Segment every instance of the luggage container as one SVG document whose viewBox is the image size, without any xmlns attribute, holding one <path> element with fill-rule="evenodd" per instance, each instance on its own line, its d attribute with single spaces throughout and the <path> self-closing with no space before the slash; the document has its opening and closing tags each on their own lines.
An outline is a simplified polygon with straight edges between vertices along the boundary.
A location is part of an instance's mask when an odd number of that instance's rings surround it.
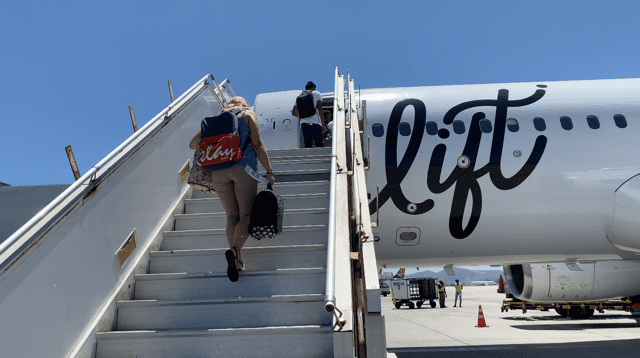
<svg viewBox="0 0 640 358">
<path fill-rule="evenodd" d="M 434 278 L 414 278 L 412 279 L 403 279 L 391 281 L 391 288 L 394 305 L 398 309 L 403 305 L 407 305 L 411 310 L 415 307 L 420 308 L 428 300 L 431 307 L 435 309 L 436 290 Z"/>
</svg>

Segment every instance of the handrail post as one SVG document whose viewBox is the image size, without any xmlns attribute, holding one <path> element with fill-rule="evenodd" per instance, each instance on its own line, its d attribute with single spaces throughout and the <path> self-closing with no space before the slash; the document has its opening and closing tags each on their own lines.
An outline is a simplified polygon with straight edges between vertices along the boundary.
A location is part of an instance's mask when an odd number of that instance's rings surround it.
<svg viewBox="0 0 640 358">
<path fill-rule="evenodd" d="M 336 202 L 335 204 L 336 192 L 337 162 L 337 137 L 339 133 L 333 133 L 332 138 L 332 150 L 330 174 L 330 206 L 328 233 L 327 262 L 327 272 L 325 290 L 325 310 L 329 312 L 333 312 L 335 308 L 335 232 L 336 234 L 335 222 Z M 338 86 L 338 69 L 336 66 L 335 71 L 334 94 L 334 120 L 337 120 L 338 100 L 337 96 Z M 334 132 L 335 130 L 336 126 L 334 126 Z"/>
<path fill-rule="evenodd" d="M 222 91 L 218 84 L 213 76 L 213 75 L 210 74 L 207 76 L 211 79 L 215 86 L 215 90 L 211 92 L 213 92 L 214 96 L 218 102 L 220 106 L 224 109 L 226 106 L 226 101 L 224 101 L 224 96 L 222 96 Z M 221 96 L 223 100 L 222 100 L 218 97 Z"/>
</svg>

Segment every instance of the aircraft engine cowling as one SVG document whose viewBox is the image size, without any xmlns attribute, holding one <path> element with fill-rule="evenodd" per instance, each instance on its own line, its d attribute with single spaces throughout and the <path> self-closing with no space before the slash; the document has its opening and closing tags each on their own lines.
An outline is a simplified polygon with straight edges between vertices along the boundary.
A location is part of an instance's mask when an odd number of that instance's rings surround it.
<svg viewBox="0 0 640 358">
<path fill-rule="evenodd" d="M 504 272 L 508 286 L 513 296 L 521 300 L 539 302 L 573 302 L 603 300 L 640 295 L 640 261 L 600 261 L 584 263 L 569 262 L 549 263 L 536 263 L 512 265 L 504 265 Z"/>
</svg>

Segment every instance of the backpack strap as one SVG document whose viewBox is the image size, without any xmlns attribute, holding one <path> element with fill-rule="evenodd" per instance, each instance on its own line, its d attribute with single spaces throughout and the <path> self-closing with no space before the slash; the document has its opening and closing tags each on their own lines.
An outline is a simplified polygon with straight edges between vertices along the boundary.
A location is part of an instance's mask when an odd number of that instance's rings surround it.
<svg viewBox="0 0 640 358">
<path fill-rule="evenodd" d="M 246 109 L 240 110 L 241 109 L 236 109 L 234 113 L 237 117 L 239 112 L 240 113 L 242 113 L 240 115 L 247 125 L 248 128 L 248 123 L 244 117 L 245 113 L 246 113 Z M 245 149 L 246 149 L 248 144 L 251 143 L 250 131 L 249 129 L 249 134 L 248 132 L 246 140 L 241 150 L 244 154 Z"/>
<path fill-rule="evenodd" d="M 244 168 L 246 173 L 250 175 L 252 178 L 260 183 L 264 183 L 269 181 L 268 180 L 255 171 L 247 164 Z M 243 144 L 242 152 L 244 153 L 245 150 L 248 144 L 251 142 L 250 133 L 247 133 L 247 138 L 244 145 Z M 242 113 L 240 114 L 247 125 L 248 128 L 248 123 L 244 117 L 246 110 L 247 109 L 243 110 L 238 110 L 238 112 L 236 113 Z M 235 113 L 234 113 L 234 114 L 239 115 Z"/>
</svg>

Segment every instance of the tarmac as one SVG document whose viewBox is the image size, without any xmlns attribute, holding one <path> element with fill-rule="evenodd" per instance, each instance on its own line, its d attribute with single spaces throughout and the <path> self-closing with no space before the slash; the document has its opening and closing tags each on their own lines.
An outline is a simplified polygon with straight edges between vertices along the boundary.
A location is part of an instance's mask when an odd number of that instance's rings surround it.
<svg viewBox="0 0 640 358">
<path fill-rule="evenodd" d="M 530 357 L 616 357 L 640 354 L 640 317 L 624 311 L 613 311 L 597 312 L 589 320 L 576 320 L 561 317 L 554 311 L 527 311 L 524 315 L 520 309 L 502 312 L 501 307 L 506 295 L 497 293 L 497 286 L 464 286 L 462 307 L 454 307 L 455 287 L 447 287 L 446 308 L 431 308 L 428 302 L 420 308 L 409 309 L 406 305 L 397 310 L 393 304 L 391 296 L 381 297 L 386 326 L 387 358 L 449 357 L 507 357 L 511 358 Z M 487 327 L 478 327 L 480 307 Z"/>
</svg>

